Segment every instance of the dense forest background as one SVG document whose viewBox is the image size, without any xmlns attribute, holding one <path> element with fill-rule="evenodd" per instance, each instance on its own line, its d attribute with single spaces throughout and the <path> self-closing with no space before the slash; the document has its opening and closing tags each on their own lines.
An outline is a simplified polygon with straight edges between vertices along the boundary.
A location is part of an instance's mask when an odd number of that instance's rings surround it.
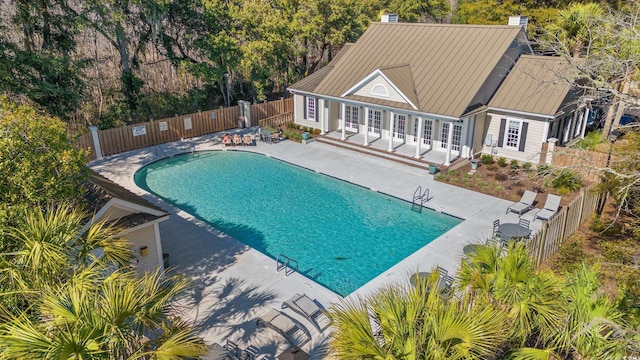
<svg viewBox="0 0 640 360">
<path fill-rule="evenodd" d="M 10 96 L 28 98 L 36 107 L 79 127 L 94 125 L 106 128 L 234 104 L 239 100 L 261 101 L 286 95 L 286 86 L 313 72 L 332 59 L 345 43 L 356 41 L 372 21 L 378 21 L 382 13 L 397 13 L 401 22 L 424 22 L 486 24 L 506 24 L 509 15 L 529 15 L 528 33 L 533 43 L 545 25 L 556 21 L 559 10 L 569 5 L 569 0 L 393 0 L 51 0 L 8 0 L 0 3 L 0 90 Z M 601 3 L 615 9 L 624 1 L 611 1 Z"/>
</svg>

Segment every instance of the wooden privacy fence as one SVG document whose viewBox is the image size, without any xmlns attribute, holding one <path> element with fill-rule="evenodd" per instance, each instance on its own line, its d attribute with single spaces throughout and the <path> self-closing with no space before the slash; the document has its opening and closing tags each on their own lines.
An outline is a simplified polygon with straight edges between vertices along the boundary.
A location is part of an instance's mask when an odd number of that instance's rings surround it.
<svg viewBox="0 0 640 360">
<path fill-rule="evenodd" d="M 293 122 L 293 111 L 286 113 L 273 116 L 259 121 L 259 126 L 262 127 L 275 127 L 291 122 Z"/>
<path fill-rule="evenodd" d="M 572 234 L 577 230 L 580 225 L 591 219 L 591 215 L 595 212 L 596 207 L 601 196 L 593 192 L 591 187 L 586 189 L 566 207 L 561 208 L 557 215 L 543 225 L 540 231 L 536 232 L 527 242 L 527 248 L 530 256 L 535 266 L 539 266 L 543 261 L 556 252 L 561 244 Z"/>
<path fill-rule="evenodd" d="M 581 173 L 584 179 L 591 181 L 598 181 L 602 174 L 603 168 L 605 168 L 609 154 L 586 150 L 561 147 L 556 147 L 553 154 L 552 162 L 552 166 L 557 167 L 563 167 L 570 168 Z"/>
<path fill-rule="evenodd" d="M 110 129 L 98 131 L 98 138 L 103 156 L 115 154 L 132 150 L 204 135 L 233 129 L 238 127 L 243 105 L 183 115 Z M 249 105 L 250 122 L 253 126 L 263 119 L 273 117 L 281 113 L 293 112 L 293 100 L 289 98 L 263 103 Z M 95 159 L 96 155 L 91 132 L 78 136 L 75 144 L 77 148 L 85 149 L 91 154 L 91 159 Z"/>
</svg>

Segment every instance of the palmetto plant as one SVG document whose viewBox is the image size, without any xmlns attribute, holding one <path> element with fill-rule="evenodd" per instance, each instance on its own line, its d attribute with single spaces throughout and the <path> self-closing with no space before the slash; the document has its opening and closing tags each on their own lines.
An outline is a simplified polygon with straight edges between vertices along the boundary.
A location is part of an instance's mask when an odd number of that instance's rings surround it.
<svg viewBox="0 0 640 360">
<path fill-rule="evenodd" d="M 331 341 L 331 348 L 336 356 L 341 359 L 478 359 L 485 358 L 494 353 L 504 340 L 503 321 L 504 316 L 490 307 L 478 308 L 471 306 L 467 301 L 442 296 L 438 291 L 434 291 L 437 280 L 437 275 L 414 287 L 395 285 L 386 287 L 364 299 L 346 300 L 330 309 L 329 315 L 332 319 L 336 329 Z"/>
<path fill-rule="evenodd" d="M 6 306 L 0 308 L 0 359 L 174 359 L 202 354 L 203 342 L 194 335 L 193 329 L 172 314 L 175 301 L 188 286 L 187 281 L 179 277 L 168 277 L 160 272 L 138 275 L 125 267 L 113 271 L 113 263 L 126 263 L 130 256 L 128 244 L 125 240 L 115 238 L 116 230 L 104 224 L 96 224 L 79 237 L 83 216 L 68 206 L 62 206 L 47 212 L 34 211 L 21 226 L 10 231 L 22 244 L 21 250 L 3 255 L 1 272 L 2 282 L 1 303 L 18 304 L 10 308 Z M 95 251 L 98 247 L 103 249 L 104 256 L 98 257 Z"/>
</svg>

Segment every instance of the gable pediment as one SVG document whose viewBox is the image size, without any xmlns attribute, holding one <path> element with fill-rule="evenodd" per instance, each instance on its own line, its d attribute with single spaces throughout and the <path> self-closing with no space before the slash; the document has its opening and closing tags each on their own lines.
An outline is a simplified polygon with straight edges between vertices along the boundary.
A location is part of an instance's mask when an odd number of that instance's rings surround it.
<svg viewBox="0 0 640 360">
<path fill-rule="evenodd" d="M 409 65 L 394 65 L 375 70 L 345 92 L 341 97 L 354 96 L 397 102 L 408 105 L 414 109 L 418 109 L 417 98 Z"/>
</svg>

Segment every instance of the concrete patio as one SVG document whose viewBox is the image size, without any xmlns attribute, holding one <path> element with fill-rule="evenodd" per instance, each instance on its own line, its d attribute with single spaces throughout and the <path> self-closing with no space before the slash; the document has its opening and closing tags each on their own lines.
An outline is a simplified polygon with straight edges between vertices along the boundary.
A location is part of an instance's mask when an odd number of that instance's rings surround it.
<svg viewBox="0 0 640 360">
<path fill-rule="evenodd" d="M 432 176 L 426 170 L 340 148 L 316 141 L 304 145 L 291 141 L 269 144 L 259 143 L 253 147 L 222 148 L 221 133 L 180 141 L 111 156 L 91 162 L 90 167 L 103 175 L 165 209 L 171 214 L 170 219 L 160 224 L 163 251 L 170 254 L 171 271 L 183 274 L 193 280 L 193 287 L 182 303 L 186 306 L 183 317 L 194 323 L 208 344 L 218 343 L 224 344 L 227 338 L 238 343 L 242 349 L 252 345 L 271 360 L 288 348 L 287 341 L 274 331 L 256 325 L 257 317 L 272 308 L 280 309 L 282 303 L 297 293 L 304 293 L 326 308 L 342 300 L 340 296 L 297 273 L 285 277 L 283 272 L 276 272 L 276 261 L 217 230 L 189 214 L 166 203 L 137 187 L 134 182 L 134 174 L 140 168 L 163 157 L 187 151 L 203 151 L 212 150 L 256 152 L 360 185 L 410 202 L 415 189 L 420 186 L 429 188 L 432 198 L 426 205 L 430 208 L 464 219 L 462 223 L 378 276 L 347 297 L 352 298 L 362 297 L 391 282 L 409 284 L 409 276 L 416 271 L 428 271 L 438 265 L 454 274 L 459 265 L 463 247 L 468 244 L 482 242 L 491 235 L 493 221 L 498 218 L 503 222 L 519 222 L 515 213 L 504 214 L 511 202 L 434 181 Z M 313 340 L 301 346 L 314 359 L 324 359 L 331 328 L 320 333 L 300 315 L 287 309 L 283 311 L 309 332 Z M 258 131 L 254 128 L 235 130 L 241 133 Z M 540 226 L 541 221 L 531 222 L 535 232 Z M 533 216 L 531 212 L 522 217 L 529 219 Z M 411 211 L 411 204 L 407 203 L 407 211 Z"/>
</svg>

